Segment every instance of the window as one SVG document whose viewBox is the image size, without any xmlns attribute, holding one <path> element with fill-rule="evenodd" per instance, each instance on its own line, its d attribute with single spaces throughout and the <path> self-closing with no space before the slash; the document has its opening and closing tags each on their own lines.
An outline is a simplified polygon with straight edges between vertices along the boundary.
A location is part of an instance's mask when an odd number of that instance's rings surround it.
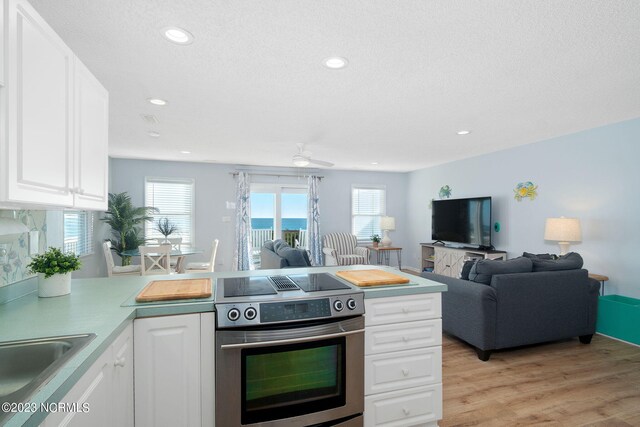
<svg viewBox="0 0 640 427">
<path fill-rule="evenodd" d="M 94 216 L 92 212 L 82 211 L 64 211 L 63 218 L 63 253 L 72 252 L 80 256 L 88 255 L 93 253 L 93 220 Z"/>
<path fill-rule="evenodd" d="M 357 236 L 358 241 L 369 241 L 372 235 L 377 234 L 381 235 L 380 222 L 381 217 L 385 215 L 386 209 L 386 191 L 385 187 L 380 187 L 352 186 L 352 234 Z"/>
<path fill-rule="evenodd" d="M 168 178 L 146 178 L 145 180 L 145 206 L 152 207 L 158 210 L 150 213 L 154 220 L 145 223 L 145 238 L 150 239 L 161 239 L 165 238 L 156 228 L 157 221 L 166 218 L 177 227 L 177 231 L 169 237 L 181 237 L 183 246 L 194 246 L 194 179 Z"/>
</svg>

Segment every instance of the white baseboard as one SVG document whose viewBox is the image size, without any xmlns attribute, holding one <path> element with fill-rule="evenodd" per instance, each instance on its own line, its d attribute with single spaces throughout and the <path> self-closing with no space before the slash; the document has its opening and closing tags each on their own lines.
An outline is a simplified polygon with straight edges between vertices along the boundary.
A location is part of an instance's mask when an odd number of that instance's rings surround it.
<svg viewBox="0 0 640 427">
<path fill-rule="evenodd" d="M 421 273 L 421 270 L 418 268 L 411 266 L 405 266 L 403 269 L 409 270 L 417 273 Z"/>
</svg>

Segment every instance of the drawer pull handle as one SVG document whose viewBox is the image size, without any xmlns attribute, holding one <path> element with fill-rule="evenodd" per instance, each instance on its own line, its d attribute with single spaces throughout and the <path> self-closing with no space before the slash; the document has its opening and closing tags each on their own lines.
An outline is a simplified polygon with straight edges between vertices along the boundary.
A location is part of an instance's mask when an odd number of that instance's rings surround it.
<svg viewBox="0 0 640 427">
<path fill-rule="evenodd" d="M 402 336 L 402 341 L 406 343 L 409 339 L 408 337 L 404 336 Z"/>
<path fill-rule="evenodd" d="M 124 357 L 117 357 L 115 361 L 114 362 L 114 366 L 117 367 L 124 367 L 126 364 L 126 358 Z"/>
<path fill-rule="evenodd" d="M 410 414 L 411 411 L 409 409 L 405 408 L 402 409 L 405 416 L 411 415 Z"/>
<path fill-rule="evenodd" d="M 405 377 L 409 375 L 409 369 L 405 368 L 404 369 L 403 367 L 402 372 Z"/>
<path fill-rule="evenodd" d="M 409 308 L 405 307 L 404 306 L 402 310 L 403 312 L 404 313 L 409 313 Z"/>
</svg>

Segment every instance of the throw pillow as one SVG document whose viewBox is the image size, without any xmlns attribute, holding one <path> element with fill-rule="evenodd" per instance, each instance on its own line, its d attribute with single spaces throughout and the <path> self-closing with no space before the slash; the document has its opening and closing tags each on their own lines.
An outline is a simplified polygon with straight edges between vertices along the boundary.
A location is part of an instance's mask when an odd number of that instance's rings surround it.
<svg viewBox="0 0 640 427">
<path fill-rule="evenodd" d="M 469 274 L 469 280 L 479 283 L 490 285 L 491 281 L 493 275 L 499 274 L 522 273 L 531 272 L 533 268 L 533 264 L 531 259 L 524 257 L 520 257 L 508 260 L 488 260 L 484 259 L 478 261 L 473 265 Z"/>
<path fill-rule="evenodd" d="M 284 247 L 289 248 L 291 248 L 290 247 L 285 240 L 281 239 L 278 239 L 273 242 L 274 250 L 274 252 L 278 253 L 279 250 Z"/>
<path fill-rule="evenodd" d="M 274 251 L 274 243 L 272 240 L 268 240 L 263 243 L 263 248 L 268 249 L 266 250 Z"/>
<path fill-rule="evenodd" d="M 473 266 L 477 261 L 478 260 L 467 260 L 469 261 L 465 261 L 460 274 L 460 279 L 465 280 L 469 280 L 469 274 Z"/>
<path fill-rule="evenodd" d="M 280 249 L 277 254 L 286 260 L 289 266 L 309 266 L 305 259 L 302 253 L 303 251 L 296 249 L 287 246 Z"/>
<path fill-rule="evenodd" d="M 553 260 L 558 258 L 556 255 L 547 253 L 545 254 L 536 254 L 525 252 L 524 251 L 522 257 L 526 257 L 532 259 L 533 259 Z"/>
<path fill-rule="evenodd" d="M 553 260 L 545 259 L 532 259 L 534 272 L 545 271 L 555 271 L 579 269 L 583 267 L 583 260 L 579 253 L 572 252 L 561 256 L 557 259 Z"/>
</svg>

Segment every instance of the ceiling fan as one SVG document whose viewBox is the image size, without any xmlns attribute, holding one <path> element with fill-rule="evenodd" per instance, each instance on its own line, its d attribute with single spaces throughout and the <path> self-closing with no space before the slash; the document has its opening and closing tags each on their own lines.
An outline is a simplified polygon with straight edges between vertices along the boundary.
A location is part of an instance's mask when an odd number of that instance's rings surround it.
<svg viewBox="0 0 640 427">
<path fill-rule="evenodd" d="M 327 161 L 313 159 L 311 157 L 312 153 L 308 151 L 304 150 L 304 143 L 297 143 L 298 153 L 293 156 L 292 160 L 294 165 L 298 167 L 305 167 L 311 164 L 322 166 L 331 167 L 335 164 Z"/>
</svg>

